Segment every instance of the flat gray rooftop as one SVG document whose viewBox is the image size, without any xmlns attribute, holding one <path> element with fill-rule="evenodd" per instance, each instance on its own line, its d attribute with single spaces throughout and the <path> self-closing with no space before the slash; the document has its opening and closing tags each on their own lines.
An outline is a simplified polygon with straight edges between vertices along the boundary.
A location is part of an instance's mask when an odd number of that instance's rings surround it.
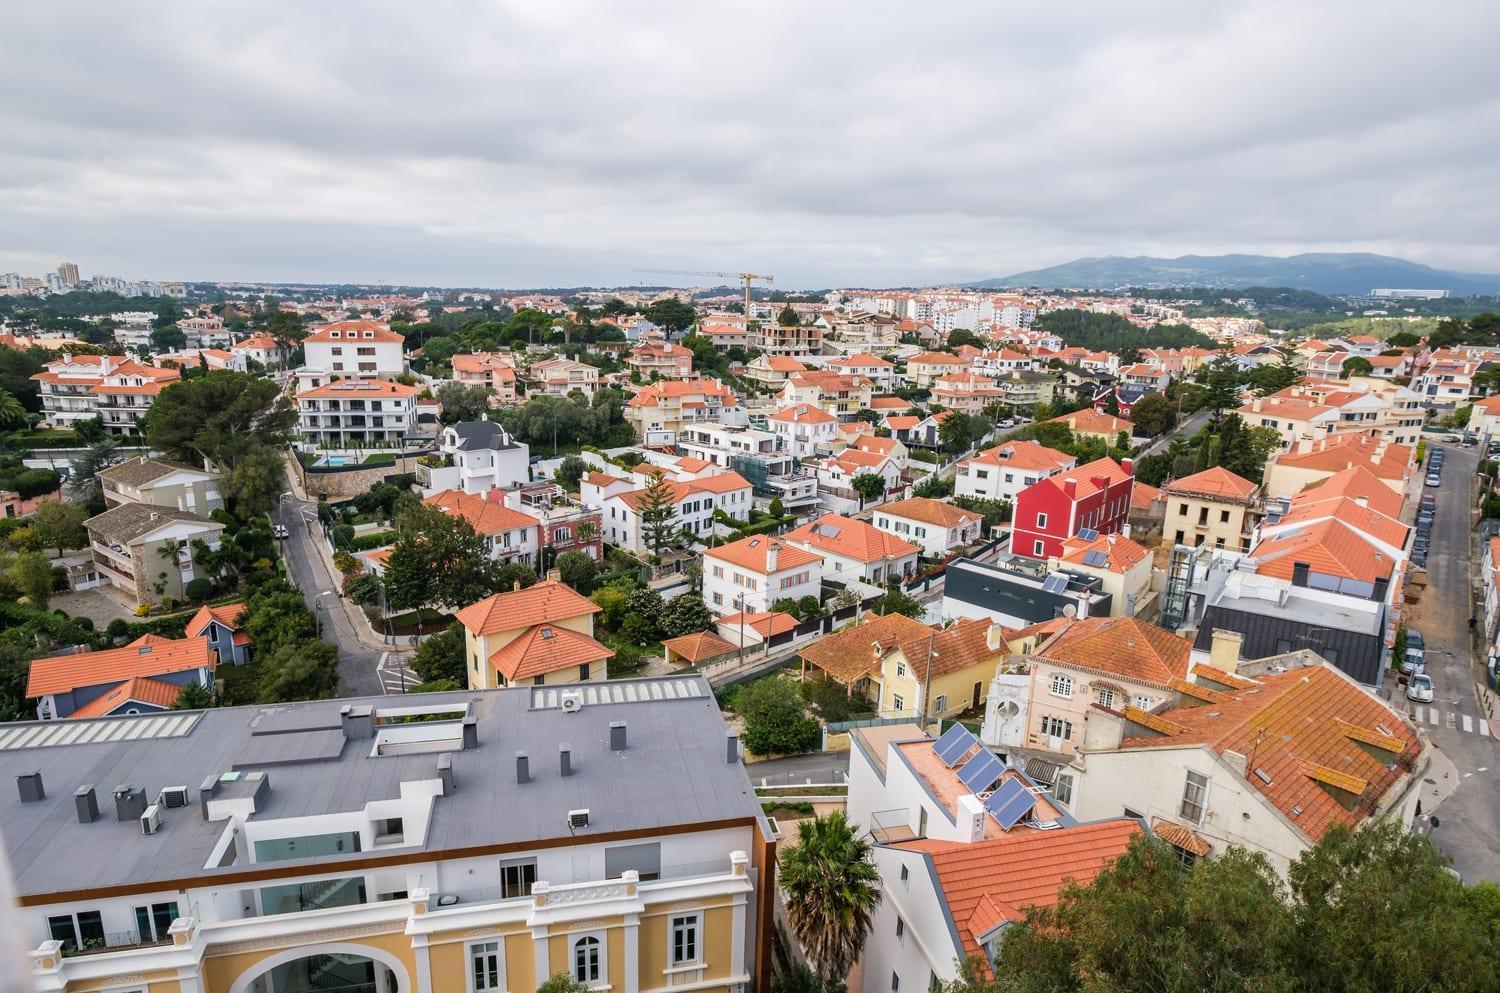
<svg viewBox="0 0 1500 993">
<path fill-rule="evenodd" d="M 552 693 L 530 687 L 219 709 L 196 713 L 189 727 L 173 724 L 163 736 L 160 715 L 116 718 L 107 724 L 158 724 L 157 736 L 96 735 L 64 741 L 57 731 L 73 722 L 0 724 L 0 739 L 16 728 L 47 728 L 46 745 L 0 748 L 0 829 L 21 896 L 184 879 L 210 884 L 215 873 L 244 871 L 244 863 L 224 869 L 203 868 L 226 825 L 203 820 L 198 789 L 206 779 L 235 771 L 264 771 L 271 787 L 251 821 L 357 811 L 371 801 L 399 798 L 402 781 L 434 780 L 440 755 L 451 757 L 456 791 L 436 799 L 423 850 L 439 857 L 444 851 L 628 831 L 647 831 L 694 823 L 760 817 L 760 807 L 742 763 L 727 761 L 725 724 L 707 682 L 695 676 L 599 683 L 578 712 L 565 712 Z M 477 722 L 478 747 L 461 751 L 373 755 L 373 738 L 344 739 L 339 712 L 345 704 L 381 709 L 466 705 Z M 164 787 L 188 786 L 190 806 L 163 810 L 160 832 L 145 836 L 136 821 L 118 822 L 112 791 L 121 784 L 143 789 L 150 804 Z M 86 784 L 95 786 L 100 818 L 79 824 L 73 793 Z M 37 771 L 43 776 L 45 799 L 22 804 L 15 777 Z M 566 813 L 579 807 L 591 810 L 589 827 L 570 833 Z M 610 724 L 625 721 L 627 748 L 610 750 Z M 531 782 L 517 784 L 515 755 L 528 752 Z M 571 744 L 572 776 L 560 776 L 558 745 Z M 293 869 L 298 861 L 280 861 L 277 868 Z M 308 860 L 326 868 L 329 859 Z"/>
</svg>

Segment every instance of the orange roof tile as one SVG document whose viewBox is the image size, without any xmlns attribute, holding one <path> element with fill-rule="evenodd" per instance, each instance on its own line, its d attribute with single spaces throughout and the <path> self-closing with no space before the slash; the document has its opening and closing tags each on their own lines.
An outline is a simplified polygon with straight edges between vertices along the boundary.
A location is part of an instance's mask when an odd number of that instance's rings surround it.
<svg viewBox="0 0 1500 993">
<path fill-rule="evenodd" d="M 216 621 L 233 632 L 240 632 L 246 605 L 242 602 L 215 606 L 203 605 L 186 624 L 185 633 L 187 637 L 200 637 L 212 621 Z"/>
<path fill-rule="evenodd" d="M 493 653 L 489 659 L 493 668 L 511 682 L 565 669 L 570 670 L 612 657 L 615 652 L 588 635 L 549 623 L 534 626 Z"/>
<path fill-rule="evenodd" d="M 1074 433 L 1083 433 L 1099 435 L 1107 435 L 1111 439 L 1121 431 L 1129 434 L 1133 427 L 1129 420 L 1089 408 L 1052 418 L 1046 423 L 1059 423 L 1067 425 Z"/>
<path fill-rule="evenodd" d="M 81 719 L 108 716 L 128 703 L 135 702 L 166 709 L 172 708 L 178 700 L 183 687 L 177 684 L 144 676 L 134 676 L 74 711 L 67 719 Z"/>
<path fill-rule="evenodd" d="M 1345 498 L 1361 501 L 1375 511 L 1389 518 L 1398 518 L 1401 512 L 1402 496 L 1385 484 L 1373 473 L 1363 466 L 1358 465 L 1309 484 L 1291 501 L 1294 507 L 1309 507 L 1320 501 Z"/>
<path fill-rule="evenodd" d="M 736 646 L 719 637 L 711 631 L 703 631 L 665 640 L 662 644 L 665 649 L 693 664 L 723 655 L 736 650 Z"/>
<path fill-rule="evenodd" d="M 952 528 L 984 519 L 981 515 L 941 500 L 922 497 L 913 497 L 908 499 L 876 506 L 875 512 L 881 512 L 907 520 L 913 520 L 940 527 Z"/>
<path fill-rule="evenodd" d="M 1010 466 L 1024 469 L 1057 470 L 1076 464 L 1076 457 L 1029 440 L 1009 441 L 979 453 L 964 462 L 965 466 L 971 464 Z"/>
<path fill-rule="evenodd" d="M 479 535 L 492 535 L 507 531 L 537 526 L 541 522 L 536 518 L 500 503 L 488 500 L 482 496 L 451 489 L 438 492 L 422 501 L 425 506 L 436 507 L 450 514 L 462 517 L 470 523 Z"/>
<path fill-rule="evenodd" d="M 769 420 L 778 422 L 811 424 L 836 422 L 837 418 L 833 415 L 828 413 L 821 408 L 811 404 L 797 404 L 786 408 L 770 416 Z"/>
<path fill-rule="evenodd" d="M 880 666 L 876 645 L 881 653 L 916 640 L 926 641 L 933 629 L 910 617 L 895 613 L 884 615 L 866 615 L 859 624 L 815 641 L 799 651 L 802 658 L 838 681 L 847 684 L 869 675 L 878 674 Z"/>
<path fill-rule="evenodd" d="M 808 546 L 813 552 L 822 552 L 866 563 L 911 557 L 920 554 L 921 547 L 879 529 L 869 523 L 833 514 L 828 514 L 785 534 L 784 540 L 795 545 Z"/>
<path fill-rule="evenodd" d="M 1306 564 L 1311 572 L 1327 576 L 1366 582 L 1390 577 L 1396 560 L 1376 547 L 1353 527 L 1337 519 L 1327 519 L 1264 537 L 1252 547 L 1248 556 L 1257 562 L 1255 572 L 1260 575 L 1290 580 L 1298 563 Z"/>
<path fill-rule="evenodd" d="M 1163 488 L 1165 492 L 1173 494 L 1199 496 L 1242 503 L 1249 502 L 1260 486 L 1218 465 L 1210 468 L 1167 483 Z"/>
<path fill-rule="evenodd" d="M 1192 645 L 1190 641 L 1133 617 L 1092 617 L 1074 621 L 1034 653 L 1047 660 L 1094 672 L 1165 687 L 1175 678 L 1186 678 Z"/>
<path fill-rule="evenodd" d="M 1036 485 L 1041 486 L 1051 484 L 1061 490 L 1069 480 L 1075 482 L 1078 497 L 1081 498 L 1098 491 L 1101 487 L 1094 481 L 1101 478 L 1108 486 L 1131 478 L 1131 474 L 1125 471 L 1121 465 L 1110 458 L 1105 457 L 1064 471 L 1045 479 Z"/>
<path fill-rule="evenodd" d="M 771 612 L 743 612 L 722 616 L 716 622 L 719 626 L 733 628 L 741 624 L 742 619 L 745 626 L 755 631 L 764 639 L 793 630 L 797 625 L 796 619 L 785 612 L 773 611 Z"/>
<path fill-rule="evenodd" d="M 1360 465 L 1380 479 L 1401 479 L 1407 474 L 1412 461 L 1413 453 L 1411 447 L 1386 443 L 1378 436 L 1356 432 L 1344 432 L 1328 436 L 1313 443 L 1304 452 L 1299 445 L 1292 450 L 1273 456 L 1272 463 L 1279 466 L 1289 466 L 1317 471 L 1339 472 Z"/>
<path fill-rule="evenodd" d="M 1133 482 L 1131 500 L 1131 510 L 1147 511 L 1153 503 L 1162 497 L 1162 490 L 1138 481 Z"/>
<path fill-rule="evenodd" d="M 169 639 L 147 633 L 124 647 L 109 650 L 40 658 L 31 662 L 26 695 L 30 699 L 78 688 L 125 681 L 135 676 L 156 676 L 198 668 L 216 669 L 216 658 L 206 638 Z"/>
<path fill-rule="evenodd" d="M 776 551 L 776 573 L 805 565 L 820 564 L 822 560 L 818 555 L 775 538 L 760 536 L 750 536 L 731 543 L 709 549 L 704 554 L 708 557 L 723 561 L 746 570 L 766 575 L 768 554 L 773 547 Z"/>
<path fill-rule="evenodd" d="M 1243 781 L 1261 794 L 1311 839 L 1318 840 L 1332 823 L 1352 826 L 1373 813 L 1388 790 L 1409 772 L 1421 746 L 1414 732 L 1397 712 L 1328 664 L 1261 676 L 1247 687 L 1228 689 L 1229 702 L 1167 710 L 1161 716 L 1183 728 L 1172 736 L 1125 739 L 1122 748 L 1144 748 L 1203 743 L 1219 754 L 1230 751 L 1250 757 L 1251 773 Z M 1369 745 L 1347 733 L 1350 726 L 1375 732 L 1386 745 L 1372 753 Z M 1327 787 L 1358 795 L 1358 803 L 1350 810 Z M 1392 742 L 1400 746 L 1394 763 L 1386 755 Z M 1205 667 L 1195 666 L 1195 677 Z"/>
<path fill-rule="evenodd" d="M 1028 908 L 1053 906 L 1066 884 L 1087 885 L 1127 849 L 1131 839 L 1144 831 L 1138 820 L 1121 818 L 1042 832 L 1025 832 L 969 843 L 925 839 L 899 843 L 894 848 L 925 853 L 931 862 L 948 912 L 957 927 L 964 954 L 985 958 L 979 941 L 1001 923 L 1023 919 Z"/>
<path fill-rule="evenodd" d="M 1112 573 L 1124 573 L 1151 556 L 1151 550 L 1122 535 L 1100 535 L 1091 541 L 1075 536 L 1064 541 L 1060 561 L 1075 565 L 1093 566 L 1085 560 L 1092 551 L 1102 553 L 1106 558 L 1106 568 Z"/>
<path fill-rule="evenodd" d="M 392 331 L 385 324 L 367 320 L 349 320 L 336 322 L 323 326 L 307 336 L 303 341 L 321 342 L 368 341 L 391 342 L 404 342 L 404 336 Z"/>
<path fill-rule="evenodd" d="M 1254 681 L 1240 675 L 1223 670 L 1205 663 L 1200 662 L 1193 665 L 1190 674 L 1191 678 L 1196 682 L 1208 681 L 1226 689 L 1247 688 L 1256 685 Z"/>
<path fill-rule="evenodd" d="M 1157 819 L 1152 824 L 1153 833 L 1163 841 L 1199 857 L 1207 856 L 1211 850 L 1211 844 L 1188 828 L 1165 820 Z"/>
<path fill-rule="evenodd" d="M 454 617 L 469 631 L 477 635 L 513 630 L 600 612 L 600 608 L 590 600 L 556 580 L 544 580 L 525 589 L 498 593 L 455 612 Z"/>
</svg>

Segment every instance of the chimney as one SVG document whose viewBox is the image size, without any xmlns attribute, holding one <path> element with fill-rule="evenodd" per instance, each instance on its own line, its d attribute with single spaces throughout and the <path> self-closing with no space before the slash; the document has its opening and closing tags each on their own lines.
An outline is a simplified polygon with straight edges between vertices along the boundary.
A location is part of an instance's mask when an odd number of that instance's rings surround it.
<svg viewBox="0 0 1500 993">
<path fill-rule="evenodd" d="M 739 749 L 739 736 L 737 731 L 733 730 L 726 730 L 726 760 L 728 764 L 734 764 L 738 763 L 740 758 Z"/>
<path fill-rule="evenodd" d="M 211 819 L 209 813 L 209 803 L 217 792 L 219 781 L 218 776 L 209 776 L 204 779 L 199 788 L 200 804 L 203 819 L 206 821 Z"/>
<path fill-rule="evenodd" d="M 558 748 L 559 754 L 559 759 L 560 775 L 565 778 L 572 775 L 571 754 L 571 744 L 565 742 L 559 744 Z"/>
<path fill-rule="evenodd" d="M 1213 667 L 1229 673 L 1236 673 L 1240 659 L 1244 634 L 1235 631 L 1215 628 L 1212 632 L 1209 664 Z"/>
<path fill-rule="evenodd" d="M 1221 753 L 1222 761 L 1233 770 L 1243 779 L 1248 778 L 1249 774 L 1248 760 L 1245 754 L 1231 750 L 1226 750 Z"/>
<path fill-rule="evenodd" d="M 1070 478 L 1063 481 L 1063 489 L 1066 496 L 1071 500 L 1076 498 L 1077 485 L 1076 480 Z"/>
<path fill-rule="evenodd" d="M 1127 457 L 1121 460 L 1120 464 L 1124 473 L 1129 476 L 1133 476 L 1133 458 Z"/>
<path fill-rule="evenodd" d="M 766 572 L 768 576 L 776 572 L 778 555 L 780 547 L 780 543 L 773 540 L 768 545 L 765 558 Z"/>
<path fill-rule="evenodd" d="M 444 753 L 439 756 L 437 763 L 438 775 L 442 785 L 441 795 L 446 796 L 451 795 L 455 789 L 451 753 Z"/>
<path fill-rule="evenodd" d="M 1253 412 L 1260 412 L 1262 409 L 1262 398 L 1258 397 L 1252 401 L 1251 408 Z"/>
<path fill-rule="evenodd" d="M 20 802 L 25 803 L 31 803 L 38 802 L 45 798 L 42 777 L 39 770 L 18 775 L 17 780 Z"/>
<path fill-rule="evenodd" d="M 373 708 L 367 705 L 352 705 L 346 704 L 340 708 L 341 727 L 346 740 L 368 739 L 374 737 L 374 723 Z"/>
<path fill-rule="evenodd" d="M 1086 712 L 1081 750 L 1085 752 L 1114 750 L 1120 747 L 1125 734 L 1126 720 L 1122 714 L 1093 705 Z"/>
<path fill-rule="evenodd" d="M 993 622 L 987 627 L 985 638 L 987 651 L 994 652 L 1002 651 L 1005 647 L 1004 634 L 1004 627 L 997 622 Z"/>
<path fill-rule="evenodd" d="M 529 760 L 528 753 L 524 751 L 517 751 L 515 754 L 516 772 L 516 780 L 518 784 L 525 784 L 530 781 L 529 770 Z"/>
<path fill-rule="evenodd" d="M 462 750 L 471 750 L 477 748 L 478 743 L 477 736 L 477 728 L 478 718 L 474 715 L 467 715 L 464 719 L 462 727 Z"/>
<path fill-rule="evenodd" d="M 126 785 L 122 785 L 115 788 L 113 794 L 115 802 L 117 818 L 120 822 L 136 822 L 144 813 L 147 806 L 143 789 Z"/>
<path fill-rule="evenodd" d="M 78 787 L 74 794 L 77 817 L 80 824 L 92 823 L 98 819 L 99 813 L 95 789 L 92 785 Z"/>
<path fill-rule="evenodd" d="M 610 750 L 615 751 L 622 751 L 626 749 L 627 745 L 626 730 L 627 726 L 625 721 L 610 722 L 609 728 Z"/>
</svg>

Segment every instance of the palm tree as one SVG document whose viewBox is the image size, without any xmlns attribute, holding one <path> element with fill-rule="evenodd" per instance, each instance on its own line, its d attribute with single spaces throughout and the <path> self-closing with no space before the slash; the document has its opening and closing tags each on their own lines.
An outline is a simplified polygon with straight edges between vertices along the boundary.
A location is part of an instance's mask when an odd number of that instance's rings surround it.
<svg viewBox="0 0 1500 993">
<path fill-rule="evenodd" d="M 842 811 L 824 817 L 799 822 L 797 844 L 779 858 L 779 882 L 786 895 L 788 915 L 794 935 L 818 971 L 825 990 L 842 989 L 845 978 L 861 952 L 869 932 L 873 910 L 880 900 L 878 870 L 870 859 L 871 844 L 859 834 Z"/>
<path fill-rule="evenodd" d="M 0 389 L 0 427 L 8 428 L 25 427 L 28 422 L 27 412 L 18 399 L 7 390 Z"/>
</svg>

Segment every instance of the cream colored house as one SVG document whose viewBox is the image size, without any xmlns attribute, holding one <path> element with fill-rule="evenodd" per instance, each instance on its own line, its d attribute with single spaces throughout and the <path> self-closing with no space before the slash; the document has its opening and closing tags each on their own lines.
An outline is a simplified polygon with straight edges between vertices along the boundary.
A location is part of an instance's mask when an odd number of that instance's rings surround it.
<svg viewBox="0 0 1500 993">
<path fill-rule="evenodd" d="M 546 580 L 524 589 L 497 594 L 457 611 L 454 617 L 464 626 L 469 689 L 486 689 L 517 684 L 546 685 L 602 681 L 607 679 L 606 661 L 615 654 L 593 638 L 593 616 L 601 608 L 560 582 Z"/>
<path fill-rule="evenodd" d="M 103 469 L 97 474 L 105 502 L 110 507 L 131 503 L 174 508 L 206 516 L 213 510 L 222 508 L 224 503 L 219 487 L 220 477 L 215 473 L 188 465 L 142 456 Z"/>
<path fill-rule="evenodd" d="M 1359 467 L 1368 471 L 1395 493 L 1403 494 L 1414 468 L 1414 448 L 1390 443 L 1377 435 L 1361 432 L 1343 432 L 1315 442 L 1305 441 L 1294 445 L 1290 450 L 1273 456 L 1265 468 L 1263 491 L 1266 498 L 1291 499 L 1309 486 L 1351 468 Z"/>
<path fill-rule="evenodd" d="M 1169 547 L 1180 544 L 1196 547 L 1205 546 L 1233 551 L 1248 550 L 1260 494 L 1260 486 L 1218 466 L 1171 482 L 1162 487 L 1166 505 L 1163 544 Z"/>
<path fill-rule="evenodd" d="M 1092 541 L 1078 536 L 1063 541 L 1062 553 L 1049 561 L 1049 569 L 1092 576 L 1098 580 L 1100 591 L 1110 595 L 1110 617 L 1154 616 L 1156 595 L 1151 589 L 1152 555 L 1149 549 L 1121 534 L 1098 535 Z"/>
</svg>

